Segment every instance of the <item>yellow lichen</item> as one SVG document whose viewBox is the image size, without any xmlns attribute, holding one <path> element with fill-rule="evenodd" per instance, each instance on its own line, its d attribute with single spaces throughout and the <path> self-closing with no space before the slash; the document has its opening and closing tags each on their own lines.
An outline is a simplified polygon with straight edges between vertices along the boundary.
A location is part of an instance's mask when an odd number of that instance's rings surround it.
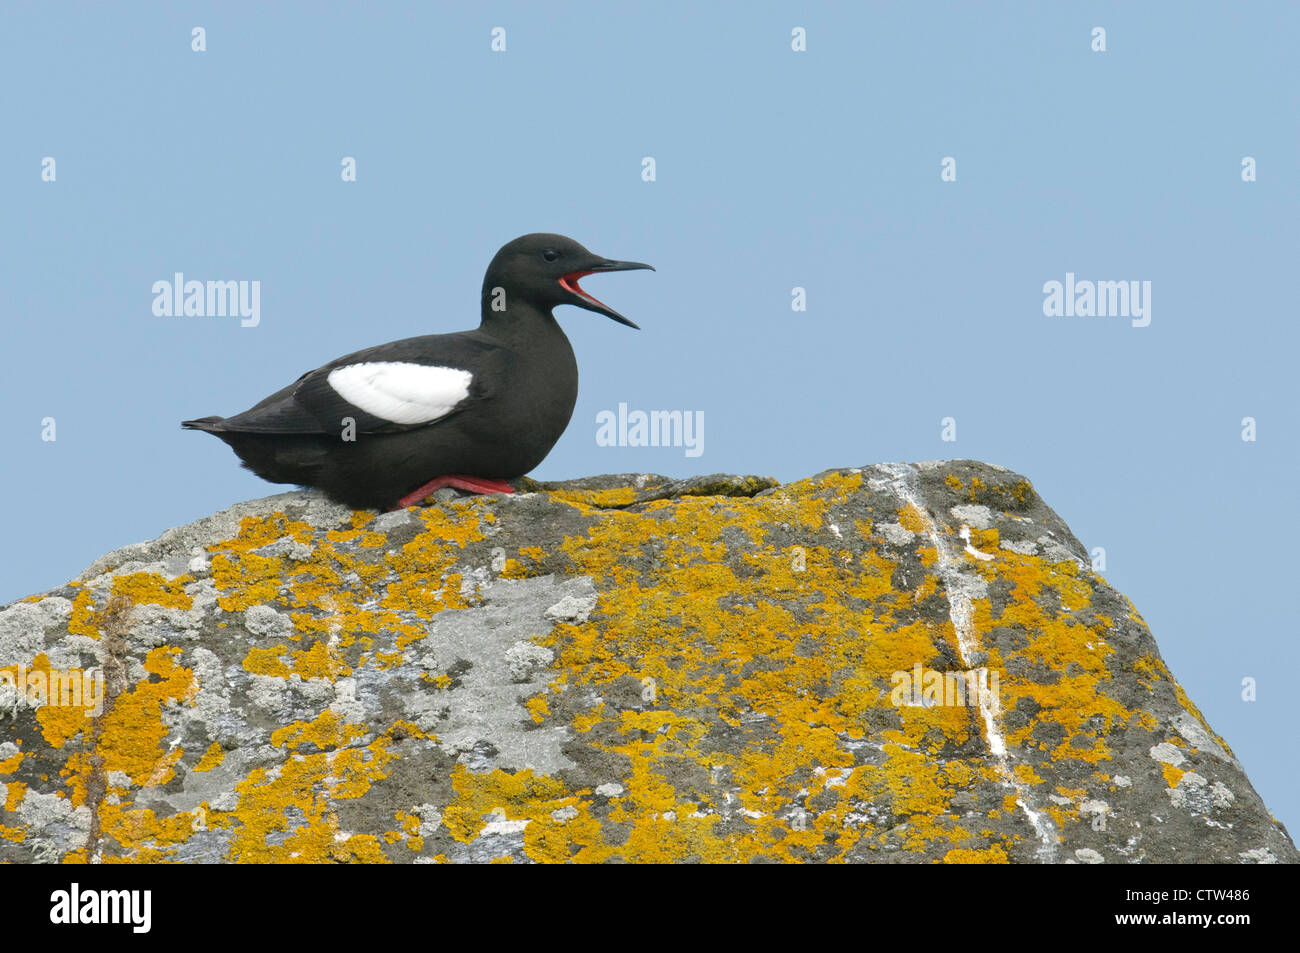
<svg viewBox="0 0 1300 953">
<path fill-rule="evenodd" d="M 525 707 L 533 721 L 539 724 L 543 722 L 546 716 L 550 714 L 547 701 L 545 695 L 536 695 L 527 699 L 525 703 Z"/>
<path fill-rule="evenodd" d="M 588 513 L 593 509 L 622 507 L 630 504 L 636 500 L 639 491 L 633 487 L 618 487 L 600 490 L 561 490 L 551 491 L 548 495 L 553 499 L 578 507 Z"/>
<path fill-rule="evenodd" d="M 27 787 L 25 783 L 17 781 L 9 781 L 4 784 L 6 791 L 6 798 L 2 808 L 7 811 L 15 811 L 25 798 Z"/>
<path fill-rule="evenodd" d="M 113 577 L 112 594 L 121 596 L 136 604 L 156 604 L 171 608 L 188 609 L 192 608 L 192 599 L 184 592 L 183 585 L 193 580 L 191 575 L 184 575 L 170 581 L 155 573 L 137 572 Z"/>
<path fill-rule="evenodd" d="M 909 503 L 898 512 L 898 522 L 904 528 L 914 533 L 926 533 L 928 526 L 927 518 L 914 506 Z"/>
<path fill-rule="evenodd" d="M 969 849 L 955 848 L 947 852 L 943 858 L 943 864 L 1009 864 L 1010 860 L 1004 847 L 998 843 L 983 849 Z"/>
<path fill-rule="evenodd" d="M 311 722 L 298 722 L 273 732 L 271 744 L 289 751 L 288 759 L 274 773 L 258 766 L 236 785 L 240 805 L 231 813 L 214 818 L 214 825 L 234 829 L 228 860 L 253 863 L 386 862 L 378 836 L 343 833 L 333 806 L 334 801 L 362 797 L 378 779 L 386 776 L 384 768 L 396 755 L 389 750 L 392 735 L 383 735 L 364 747 L 358 741 L 367 733 L 364 726 L 345 723 L 338 715 L 328 709 Z M 310 743 L 314 750 L 304 754 L 296 750 Z"/>
<path fill-rule="evenodd" d="M 195 772 L 204 772 L 212 769 L 218 766 L 224 761 L 225 753 L 223 748 L 219 743 L 214 741 L 209 747 L 201 759 L 191 770 Z"/>
</svg>

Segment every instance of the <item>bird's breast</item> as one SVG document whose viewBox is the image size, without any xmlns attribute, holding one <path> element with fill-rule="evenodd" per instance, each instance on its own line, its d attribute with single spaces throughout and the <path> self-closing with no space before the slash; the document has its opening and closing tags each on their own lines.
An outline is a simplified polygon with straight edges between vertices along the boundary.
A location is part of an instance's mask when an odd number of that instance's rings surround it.
<svg viewBox="0 0 1300 953">
<path fill-rule="evenodd" d="M 491 398 L 483 408 L 480 432 L 490 437 L 493 444 L 493 456 L 500 456 L 498 467 L 504 476 L 522 475 L 538 465 L 561 437 L 570 423 L 577 399 L 578 375 L 576 360 L 567 338 L 558 333 L 541 343 L 514 355 L 507 374 L 493 385 Z"/>
<path fill-rule="evenodd" d="M 550 435 L 553 441 L 558 439 L 569 423 L 576 404 L 578 389 L 578 371 L 575 357 L 567 338 L 559 334 L 559 340 L 544 350 L 531 354 L 521 365 L 519 386 L 512 389 L 515 413 L 528 420 L 538 433 Z"/>
</svg>

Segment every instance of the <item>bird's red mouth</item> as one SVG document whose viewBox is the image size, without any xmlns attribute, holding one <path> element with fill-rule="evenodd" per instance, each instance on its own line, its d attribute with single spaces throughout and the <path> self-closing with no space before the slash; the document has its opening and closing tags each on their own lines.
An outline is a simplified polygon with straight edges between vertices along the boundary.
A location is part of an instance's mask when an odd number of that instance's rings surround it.
<svg viewBox="0 0 1300 953">
<path fill-rule="evenodd" d="M 579 271 L 562 276 L 559 280 L 560 285 L 566 290 L 587 300 L 603 308 L 609 307 L 583 290 L 578 284 L 578 280 L 595 272 L 592 271 Z"/>
<path fill-rule="evenodd" d="M 596 260 L 585 269 L 564 274 L 558 278 L 558 284 L 576 300 L 566 302 L 604 315 L 619 323 L 636 329 L 636 325 L 582 289 L 578 283 L 580 279 L 590 274 L 643 269 L 651 269 L 651 266 L 640 263 L 604 260 Z"/>
</svg>

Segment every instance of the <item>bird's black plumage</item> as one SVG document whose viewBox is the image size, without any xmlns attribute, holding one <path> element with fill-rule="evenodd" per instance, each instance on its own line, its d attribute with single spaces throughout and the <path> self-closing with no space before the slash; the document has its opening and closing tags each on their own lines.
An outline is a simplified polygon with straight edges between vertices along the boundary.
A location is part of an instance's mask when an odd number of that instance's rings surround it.
<svg viewBox="0 0 1300 953">
<path fill-rule="evenodd" d="M 483 282 L 481 325 L 474 330 L 409 338 L 368 348 L 328 362 L 233 418 L 209 417 L 182 422 L 184 427 L 213 433 L 232 447 L 245 466 L 267 481 L 318 487 L 339 501 L 355 507 L 389 508 L 437 476 L 457 474 L 490 480 L 508 480 L 524 475 L 539 464 L 565 430 L 576 402 L 578 375 L 572 348 L 551 312 L 556 305 L 573 304 L 637 327 L 581 289 L 576 282 L 585 274 L 645 268 L 649 265 L 603 259 L 565 236 L 541 233 L 523 236 L 503 246 L 490 263 Z"/>
</svg>

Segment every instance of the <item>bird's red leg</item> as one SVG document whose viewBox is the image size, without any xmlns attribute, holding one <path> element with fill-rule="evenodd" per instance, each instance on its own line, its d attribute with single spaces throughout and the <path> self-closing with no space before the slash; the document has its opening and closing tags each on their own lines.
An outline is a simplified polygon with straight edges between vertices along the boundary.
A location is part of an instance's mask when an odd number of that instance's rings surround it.
<svg viewBox="0 0 1300 953">
<path fill-rule="evenodd" d="M 504 481 L 486 479 L 471 476 L 451 474 L 438 477 L 399 499 L 394 509 L 399 509 L 414 505 L 436 490 L 448 486 L 475 493 L 503 493 L 510 494 L 515 492 L 513 487 Z"/>
</svg>

